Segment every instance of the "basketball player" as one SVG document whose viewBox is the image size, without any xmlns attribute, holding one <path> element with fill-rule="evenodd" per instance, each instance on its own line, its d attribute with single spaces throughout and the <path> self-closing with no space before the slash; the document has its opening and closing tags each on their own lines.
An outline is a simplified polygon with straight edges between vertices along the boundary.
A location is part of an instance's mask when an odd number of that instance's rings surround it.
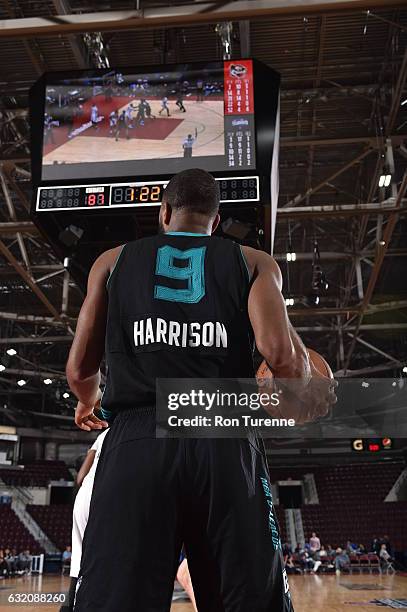
<svg viewBox="0 0 407 612">
<path fill-rule="evenodd" d="M 93 128 L 98 129 L 98 121 L 99 113 L 97 105 L 94 103 L 91 108 L 91 121 Z"/>
<path fill-rule="evenodd" d="M 186 111 L 186 110 L 183 103 L 183 93 L 181 89 L 179 89 L 177 90 L 176 99 L 176 105 L 180 110 L 180 111 L 185 113 Z"/>
<path fill-rule="evenodd" d="M 132 128 L 133 112 L 136 108 L 131 102 L 125 109 L 126 123 L 130 128 Z"/>
<path fill-rule="evenodd" d="M 161 115 L 162 111 L 166 110 L 168 118 L 170 115 L 168 104 L 168 100 L 167 96 L 164 96 L 161 101 L 161 108 L 159 112 L 160 116 Z"/>
<path fill-rule="evenodd" d="M 73 514 L 72 541 L 72 552 L 70 570 L 71 581 L 68 596 L 68 601 L 65 605 L 61 607 L 60 612 L 72 612 L 77 581 L 79 573 L 82 553 L 82 546 L 84 533 L 88 522 L 90 503 L 96 470 L 105 437 L 110 429 L 105 429 L 97 438 L 89 450 L 83 463 L 78 472 L 76 480 L 79 489 L 75 499 Z M 188 568 L 187 560 L 183 554 L 181 557 L 176 578 L 189 597 L 196 612 L 195 599 L 190 574 Z"/>
<path fill-rule="evenodd" d="M 187 559 L 184 557 L 181 561 L 177 573 L 176 577 L 181 586 L 187 594 L 190 599 L 195 612 L 197 611 L 193 587 L 188 567 Z"/>
<path fill-rule="evenodd" d="M 135 610 L 168 612 L 182 543 L 184 543 L 199 612 L 292 612 L 291 596 L 283 563 L 280 537 L 272 501 L 267 464 L 262 442 L 253 432 L 240 439 L 156 439 L 155 434 L 155 377 L 254 378 L 251 337 L 277 377 L 299 377 L 304 408 L 316 416 L 326 414 L 334 395 L 328 383 L 323 393 L 314 390 L 307 351 L 289 322 L 281 288 L 281 274 L 275 261 L 268 254 L 211 235 L 219 223 L 219 188 L 213 177 L 203 170 L 191 169 L 174 176 L 166 187 L 160 211 L 160 233 L 105 252 L 96 261 L 89 274 L 87 295 L 82 307 L 66 369 L 69 385 L 78 399 L 74 422 L 83 430 L 101 429 L 108 424 L 93 413 L 100 393 L 100 366 L 106 345 L 107 381 L 102 400 L 103 419 L 115 417 L 102 449 L 94 485 L 76 593 L 75 612 L 131 612 Z M 203 334 L 203 329 L 214 329 L 217 321 L 226 331 L 219 343 L 214 334 Z M 185 343 L 179 330 L 185 326 Z"/>
<path fill-rule="evenodd" d="M 204 100 L 204 83 L 200 78 L 197 82 L 196 86 L 197 92 L 197 102 L 200 102 Z"/>
<path fill-rule="evenodd" d="M 145 112 L 147 119 L 153 119 L 157 118 L 152 114 L 152 110 L 150 105 L 148 101 L 146 100 L 144 100 L 144 104 Z"/>
<path fill-rule="evenodd" d="M 73 512 L 72 543 L 72 551 L 70 571 L 71 582 L 68 594 L 68 601 L 65 605 L 61 607 L 60 612 L 71 612 L 73 608 L 74 597 L 81 560 L 83 538 L 89 515 L 89 509 L 95 474 L 103 443 L 109 429 L 105 429 L 97 438 L 89 450 L 83 463 L 77 475 L 76 481 L 79 487 L 75 500 Z"/>
<path fill-rule="evenodd" d="M 109 118 L 109 133 L 111 134 L 115 134 L 118 121 L 118 112 L 119 111 L 115 110 L 110 113 Z"/>
<path fill-rule="evenodd" d="M 146 100 L 142 98 L 139 103 L 137 109 L 138 107 L 138 110 L 136 118 L 136 124 L 142 125 L 142 127 L 145 123 L 145 119 L 147 110 L 147 104 Z M 150 108 L 150 112 L 151 114 L 151 110 Z"/>
<path fill-rule="evenodd" d="M 52 116 L 47 113 L 45 113 L 44 118 L 44 145 L 49 144 L 47 143 L 51 142 L 51 144 L 55 144 L 55 141 L 53 131 L 53 126 L 55 122 L 53 120 Z"/>
<path fill-rule="evenodd" d="M 115 139 L 116 143 L 121 135 L 122 130 L 125 130 L 127 140 L 129 137 L 128 128 L 128 124 L 127 124 L 125 111 L 123 110 L 120 114 L 117 121 L 115 136 Z"/>
</svg>

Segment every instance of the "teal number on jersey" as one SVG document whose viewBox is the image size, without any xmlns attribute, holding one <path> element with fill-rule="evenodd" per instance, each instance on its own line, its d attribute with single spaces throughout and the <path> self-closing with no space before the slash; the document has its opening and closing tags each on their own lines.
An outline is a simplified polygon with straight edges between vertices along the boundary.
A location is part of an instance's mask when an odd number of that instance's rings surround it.
<svg viewBox="0 0 407 612">
<path fill-rule="evenodd" d="M 173 288 L 162 285 L 155 285 L 154 290 L 154 298 L 169 301 L 187 303 L 197 303 L 205 296 L 205 277 L 204 268 L 206 247 L 193 248 L 183 251 L 167 245 L 158 249 L 156 261 L 156 275 L 174 279 L 186 281 L 186 288 Z M 183 261 L 184 265 L 175 265 L 175 260 Z"/>
</svg>

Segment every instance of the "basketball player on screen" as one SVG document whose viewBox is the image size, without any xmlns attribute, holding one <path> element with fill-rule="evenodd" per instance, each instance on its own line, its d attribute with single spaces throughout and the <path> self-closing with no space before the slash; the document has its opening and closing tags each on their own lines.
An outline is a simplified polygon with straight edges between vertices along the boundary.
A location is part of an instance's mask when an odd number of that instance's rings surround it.
<svg viewBox="0 0 407 612">
<path fill-rule="evenodd" d="M 316 416 L 325 414 L 334 398 L 330 382 L 323 391 L 313 385 L 312 370 L 306 349 L 289 322 L 281 288 L 281 274 L 275 261 L 268 254 L 211 235 L 219 223 L 219 187 L 213 177 L 203 170 L 191 169 L 174 176 L 166 187 L 160 211 L 160 233 L 105 252 L 96 261 L 89 274 L 87 295 L 81 310 L 66 370 L 70 386 L 78 399 L 75 422 L 82 430 L 101 429 L 112 419 L 111 429 L 105 440 L 96 473 L 76 593 L 75 612 L 129 612 L 147 610 L 168 612 L 181 547 L 184 543 L 199 612 L 292 612 L 292 603 L 282 555 L 281 543 L 270 491 L 267 463 L 261 440 L 252 433 L 241 439 L 156 439 L 155 434 L 155 377 L 254 378 L 251 337 L 277 377 L 301 377 L 303 409 Z M 100 395 L 100 368 L 105 346 L 108 371 L 102 402 L 103 420 L 99 420 L 93 411 Z M 226 331 L 217 337 L 216 322 Z"/>
<path fill-rule="evenodd" d="M 159 116 L 165 109 L 168 118 L 170 115 L 170 113 L 168 105 L 168 97 L 166 96 L 164 96 L 161 101 L 161 108 L 159 111 Z"/>
<path fill-rule="evenodd" d="M 91 108 L 91 116 L 90 116 L 92 127 L 97 130 L 99 129 L 98 123 L 99 121 L 99 111 L 97 105 L 94 103 Z"/>
</svg>

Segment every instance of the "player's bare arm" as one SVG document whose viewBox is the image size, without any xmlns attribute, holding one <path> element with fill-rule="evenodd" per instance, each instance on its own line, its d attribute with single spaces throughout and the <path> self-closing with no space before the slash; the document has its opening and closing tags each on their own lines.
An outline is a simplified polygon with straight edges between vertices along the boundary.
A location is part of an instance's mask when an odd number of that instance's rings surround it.
<svg viewBox="0 0 407 612">
<path fill-rule="evenodd" d="M 309 359 L 307 349 L 289 321 L 286 306 L 281 292 L 282 284 L 281 272 L 275 260 L 265 252 L 256 250 L 249 247 L 242 247 L 252 278 L 252 284 L 249 295 L 248 304 L 248 311 L 255 338 L 257 348 L 268 364 L 276 377 L 281 379 L 296 378 L 295 389 L 301 393 L 301 413 L 295 416 L 298 422 L 305 422 L 326 414 L 330 406 L 336 402 L 336 398 L 333 388 L 337 384 L 329 379 L 324 380 L 320 378 Z"/>
<path fill-rule="evenodd" d="M 75 422 L 82 430 L 101 429 L 108 426 L 106 422 L 98 419 L 92 412 L 100 401 L 101 396 L 100 387 L 100 365 L 103 358 L 106 326 L 108 299 L 106 288 L 106 283 L 120 251 L 121 247 L 117 247 L 101 254 L 92 267 L 88 277 L 87 294 L 79 315 L 74 339 L 71 348 L 66 368 L 67 381 L 78 402 L 75 414 Z"/>
<path fill-rule="evenodd" d="M 252 278 L 252 284 L 249 296 L 249 315 L 255 338 L 257 348 L 277 377 L 284 378 L 298 377 L 307 382 L 311 375 L 311 370 L 307 350 L 290 323 L 281 290 L 282 286 L 282 279 L 280 270 L 274 259 L 266 253 L 249 247 L 242 247 Z"/>
<path fill-rule="evenodd" d="M 77 486 L 81 486 L 84 479 L 89 472 L 95 460 L 96 452 L 94 449 L 89 449 L 85 458 L 79 470 L 76 479 Z"/>
</svg>

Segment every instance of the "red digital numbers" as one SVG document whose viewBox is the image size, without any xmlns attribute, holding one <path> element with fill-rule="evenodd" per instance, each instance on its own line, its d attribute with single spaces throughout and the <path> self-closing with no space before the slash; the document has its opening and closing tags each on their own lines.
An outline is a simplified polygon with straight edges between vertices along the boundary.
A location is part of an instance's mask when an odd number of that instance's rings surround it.
<svg viewBox="0 0 407 612">
<path fill-rule="evenodd" d="M 104 193 L 92 193 L 87 195 L 87 205 L 90 206 L 100 205 L 104 205 L 104 200 L 105 198 Z"/>
</svg>

